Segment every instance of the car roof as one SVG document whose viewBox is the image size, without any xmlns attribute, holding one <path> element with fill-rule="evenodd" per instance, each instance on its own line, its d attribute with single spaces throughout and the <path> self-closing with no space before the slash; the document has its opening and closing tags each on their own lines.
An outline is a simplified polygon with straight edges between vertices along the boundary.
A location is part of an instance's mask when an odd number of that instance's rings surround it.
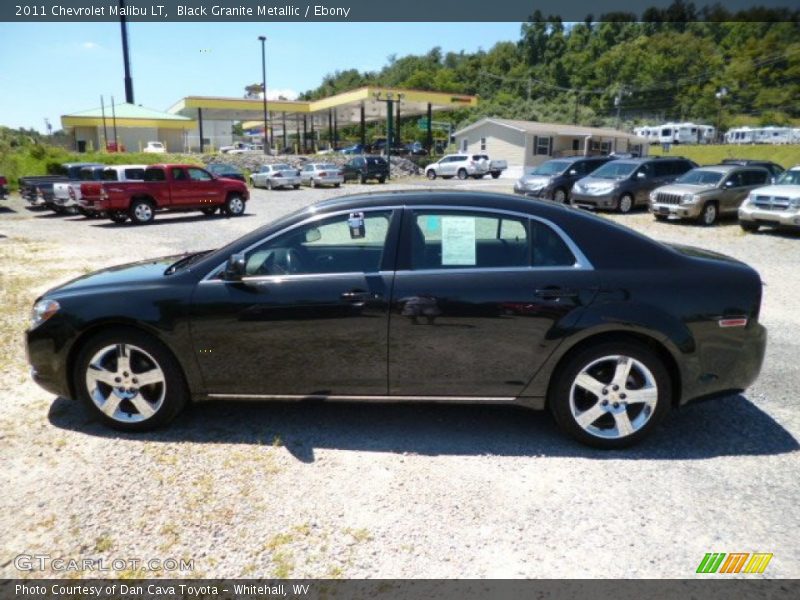
<svg viewBox="0 0 800 600">
<path fill-rule="evenodd" d="M 68 168 L 79 167 L 86 167 L 107 166 L 102 163 L 90 162 L 75 162 L 73 163 L 65 163 L 61 166 Z"/>
</svg>

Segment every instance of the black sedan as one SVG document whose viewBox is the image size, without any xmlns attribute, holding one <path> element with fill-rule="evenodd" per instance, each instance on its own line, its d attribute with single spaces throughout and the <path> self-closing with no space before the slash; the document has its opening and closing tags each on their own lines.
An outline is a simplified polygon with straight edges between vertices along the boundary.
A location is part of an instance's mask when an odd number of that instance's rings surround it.
<svg viewBox="0 0 800 600">
<path fill-rule="evenodd" d="M 238 180 L 246 183 L 246 178 L 242 170 L 234 165 L 223 163 L 211 163 L 206 167 L 209 172 L 218 177 Z"/>
<path fill-rule="evenodd" d="M 758 322 L 762 291 L 759 275 L 746 265 L 725 256 L 692 248 L 663 245 L 604 219 L 562 205 L 498 194 L 423 191 L 362 195 L 334 199 L 306 208 L 261 228 L 217 250 L 134 263 L 83 276 L 50 291 L 36 301 L 26 343 L 34 380 L 51 393 L 82 400 L 104 423 L 123 430 L 144 430 L 170 422 L 188 401 L 215 399 L 317 399 L 362 401 L 385 400 L 508 403 L 550 410 L 561 428 L 580 441 L 603 448 L 623 447 L 650 434 L 671 408 L 695 399 L 741 392 L 757 378 L 764 355 L 767 331 Z"/>
</svg>

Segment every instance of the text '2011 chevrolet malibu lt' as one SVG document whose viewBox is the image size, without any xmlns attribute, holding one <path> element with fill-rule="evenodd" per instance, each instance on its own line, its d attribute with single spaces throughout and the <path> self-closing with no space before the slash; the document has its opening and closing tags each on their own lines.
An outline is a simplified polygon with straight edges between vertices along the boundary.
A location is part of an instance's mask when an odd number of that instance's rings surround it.
<svg viewBox="0 0 800 600">
<path fill-rule="evenodd" d="M 215 250 L 139 262 L 91 273 L 48 291 L 36 301 L 26 343 L 34 379 L 48 392 L 83 401 L 103 423 L 122 430 L 146 430 L 169 423 L 189 401 L 216 399 L 487 402 L 550 410 L 561 429 L 581 442 L 604 448 L 625 447 L 647 436 L 672 408 L 693 400 L 744 391 L 757 377 L 765 354 L 766 332 L 758 320 L 763 286 L 755 270 L 731 258 L 699 249 L 661 244 L 599 217 L 562 205 L 499 194 L 422 191 L 359 195 L 329 200 L 294 213 Z"/>
</svg>

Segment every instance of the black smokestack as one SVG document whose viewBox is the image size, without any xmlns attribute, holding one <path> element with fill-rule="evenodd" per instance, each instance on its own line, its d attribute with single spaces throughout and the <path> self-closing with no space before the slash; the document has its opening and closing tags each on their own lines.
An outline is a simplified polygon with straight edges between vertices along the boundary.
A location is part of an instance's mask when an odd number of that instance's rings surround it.
<svg viewBox="0 0 800 600">
<path fill-rule="evenodd" d="M 125 94 L 127 103 L 134 104 L 134 100 L 133 85 L 130 70 L 130 59 L 129 54 L 126 18 L 124 14 L 125 10 L 125 4 L 124 0 L 119 0 L 119 4 L 121 17 L 120 19 L 122 40 L 123 55 L 125 78 Z"/>
</svg>

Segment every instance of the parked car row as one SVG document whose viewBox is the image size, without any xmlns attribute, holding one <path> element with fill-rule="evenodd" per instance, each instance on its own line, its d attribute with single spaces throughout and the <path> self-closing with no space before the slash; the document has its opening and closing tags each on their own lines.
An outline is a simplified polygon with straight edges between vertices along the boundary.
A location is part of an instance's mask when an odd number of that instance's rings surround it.
<svg viewBox="0 0 800 600">
<path fill-rule="evenodd" d="M 701 166 L 683 157 L 622 158 L 613 156 L 597 157 L 569 157 L 547 161 L 530 170 L 515 183 L 514 190 L 517 194 L 543 198 L 584 208 L 614 210 L 626 214 L 638 206 L 647 206 L 657 220 L 678 219 L 693 220 L 708 226 L 715 224 L 721 215 L 738 215 L 744 230 L 753 231 L 764 225 L 800 227 L 800 193 L 796 190 L 800 177 L 800 167 L 795 167 L 784 173 L 781 166 L 769 161 L 742 159 L 727 159 L 718 165 Z"/>
</svg>

